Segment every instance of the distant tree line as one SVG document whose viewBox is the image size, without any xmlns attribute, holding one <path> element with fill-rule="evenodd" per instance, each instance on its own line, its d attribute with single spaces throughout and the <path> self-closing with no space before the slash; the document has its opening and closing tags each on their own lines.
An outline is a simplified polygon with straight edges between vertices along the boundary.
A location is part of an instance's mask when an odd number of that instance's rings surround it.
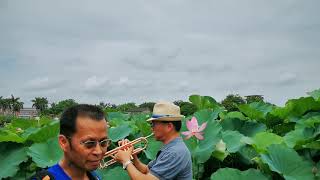
<svg viewBox="0 0 320 180">
<path fill-rule="evenodd" d="M 46 97 L 36 97 L 31 100 L 32 104 L 32 107 L 36 108 L 40 113 L 40 115 L 44 115 L 54 117 L 59 116 L 65 109 L 74 105 L 79 104 L 73 99 L 68 99 L 57 102 L 50 103 Z M 237 111 L 240 104 L 248 104 L 254 102 L 264 101 L 263 95 L 252 95 L 243 97 L 238 94 L 231 94 L 226 96 L 220 103 L 228 111 Z M 101 102 L 95 105 L 103 109 L 106 112 L 119 112 L 117 111 L 126 112 L 138 108 L 142 108 L 147 109 L 152 112 L 155 102 L 146 102 L 137 105 L 136 103 L 132 102 L 121 104 L 118 105 L 106 102 Z M 14 115 L 22 109 L 24 103 L 20 101 L 20 98 L 12 95 L 7 98 L 3 98 L 3 96 L 0 96 L 0 114 L 9 115 Z M 173 103 L 180 107 L 182 114 L 186 116 L 191 115 L 197 111 L 197 107 L 190 102 L 185 101 L 181 100 L 177 100 Z"/>
</svg>

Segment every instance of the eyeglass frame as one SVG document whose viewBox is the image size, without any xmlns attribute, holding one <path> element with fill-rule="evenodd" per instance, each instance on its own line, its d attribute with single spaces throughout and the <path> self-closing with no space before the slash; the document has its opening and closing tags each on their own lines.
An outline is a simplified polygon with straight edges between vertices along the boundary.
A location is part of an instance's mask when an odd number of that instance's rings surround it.
<svg viewBox="0 0 320 180">
<path fill-rule="evenodd" d="M 150 124 L 152 128 L 154 128 L 156 123 L 153 122 L 156 122 L 164 124 L 173 123 L 170 121 L 151 121 Z"/>
<path fill-rule="evenodd" d="M 112 141 L 111 139 L 107 138 L 105 139 L 104 139 L 100 141 L 86 140 L 88 141 L 81 141 L 79 144 L 83 145 L 86 149 L 92 149 L 96 147 L 99 142 L 100 149 L 101 147 L 104 150 L 106 150 L 110 145 Z M 105 147 L 100 144 L 105 141 L 106 141 L 107 141 L 107 145 Z M 88 143 L 92 143 L 93 141 L 94 145 L 93 143 L 91 148 L 90 144 L 88 147 Z M 68 138 L 67 139 L 71 140 L 71 137 L 69 136 L 64 136 Z"/>
</svg>

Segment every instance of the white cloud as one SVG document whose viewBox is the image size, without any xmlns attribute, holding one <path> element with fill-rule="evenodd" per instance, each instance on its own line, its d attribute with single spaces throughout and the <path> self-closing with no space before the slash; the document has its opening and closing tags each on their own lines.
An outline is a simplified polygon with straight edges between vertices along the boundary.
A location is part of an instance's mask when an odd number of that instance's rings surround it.
<svg viewBox="0 0 320 180">
<path fill-rule="evenodd" d="M 250 94 L 262 94 L 273 103 L 283 104 L 286 99 L 302 96 L 308 91 L 319 88 L 319 57 L 320 27 L 318 22 L 320 1 L 311 1 L 307 3 L 298 0 L 282 1 L 275 0 L 259 2 L 253 0 L 235 1 L 175 1 L 167 0 L 156 2 L 140 0 L 123 2 L 105 1 L 98 3 L 90 3 L 75 1 L 58 1 L 53 3 L 46 1 L 22 2 L 9 0 L 0 10 L 1 31 L 0 36 L 0 94 L 5 96 L 12 93 L 29 102 L 34 96 L 48 96 L 51 101 L 73 98 L 81 102 L 96 103 L 102 100 L 117 103 L 133 101 L 155 101 L 159 99 L 188 99 L 189 95 L 195 93 L 212 96 L 219 101 L 229 93 Z"/>
</svg>

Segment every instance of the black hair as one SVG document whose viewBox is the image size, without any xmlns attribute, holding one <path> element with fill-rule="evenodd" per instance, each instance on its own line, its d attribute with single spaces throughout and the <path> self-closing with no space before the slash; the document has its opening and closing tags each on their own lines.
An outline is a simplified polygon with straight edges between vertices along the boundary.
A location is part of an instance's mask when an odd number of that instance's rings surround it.
<svg viewBox="0 0 320 180">
<path fill-rule="evenodd" d="M 71 107 L 65 110 L 62 114 L 60 120 L 60 134 L 65 136 L 68 137 L 72 137 L 72 136 L 76 131 L 76 123 L 77 117 L 88 117 L 94 120 L 98 121 L 105 120 L 105 115 L 101 108 L 97 106 L 85 104 L 80 104 Z"/>
<path fill-rule="evenodd" d="M 163 123 L 172 123 L 176 131 L 179 132 L 181 128 L 182 124 L 181 121 L 160 121 Z"/>
</svg>

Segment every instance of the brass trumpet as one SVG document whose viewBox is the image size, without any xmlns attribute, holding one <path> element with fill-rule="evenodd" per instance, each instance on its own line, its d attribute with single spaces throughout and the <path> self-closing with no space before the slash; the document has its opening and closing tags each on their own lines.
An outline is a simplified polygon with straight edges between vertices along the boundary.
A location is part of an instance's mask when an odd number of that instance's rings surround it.
<svg viewBox="0 0 320 180">
<path fill-rule="evenodd" d="M 100 165 L 100 169 L 106 168 L 111 165 L 118 162 L 111 157 L 118 153 L 119 150 L 123 150 L 126 147 L 130 145 L 133 145 L 142 142 L 144 143 L 144 145 L 143 147 L 135 148 L 132 153 L 134 155 L 139 153 L 147 148 L 148 142 L 147 138 L 151 137 L 153 134 L 153 133 L 145 137 L 141 137 L 134 140 L 124 145 L 118 147 L 109 151 L 108 151 L 104 154 L 104 158 L 101 160 Z M 109 158 L 111 160 L 105 160 Z"/>
</svg>

